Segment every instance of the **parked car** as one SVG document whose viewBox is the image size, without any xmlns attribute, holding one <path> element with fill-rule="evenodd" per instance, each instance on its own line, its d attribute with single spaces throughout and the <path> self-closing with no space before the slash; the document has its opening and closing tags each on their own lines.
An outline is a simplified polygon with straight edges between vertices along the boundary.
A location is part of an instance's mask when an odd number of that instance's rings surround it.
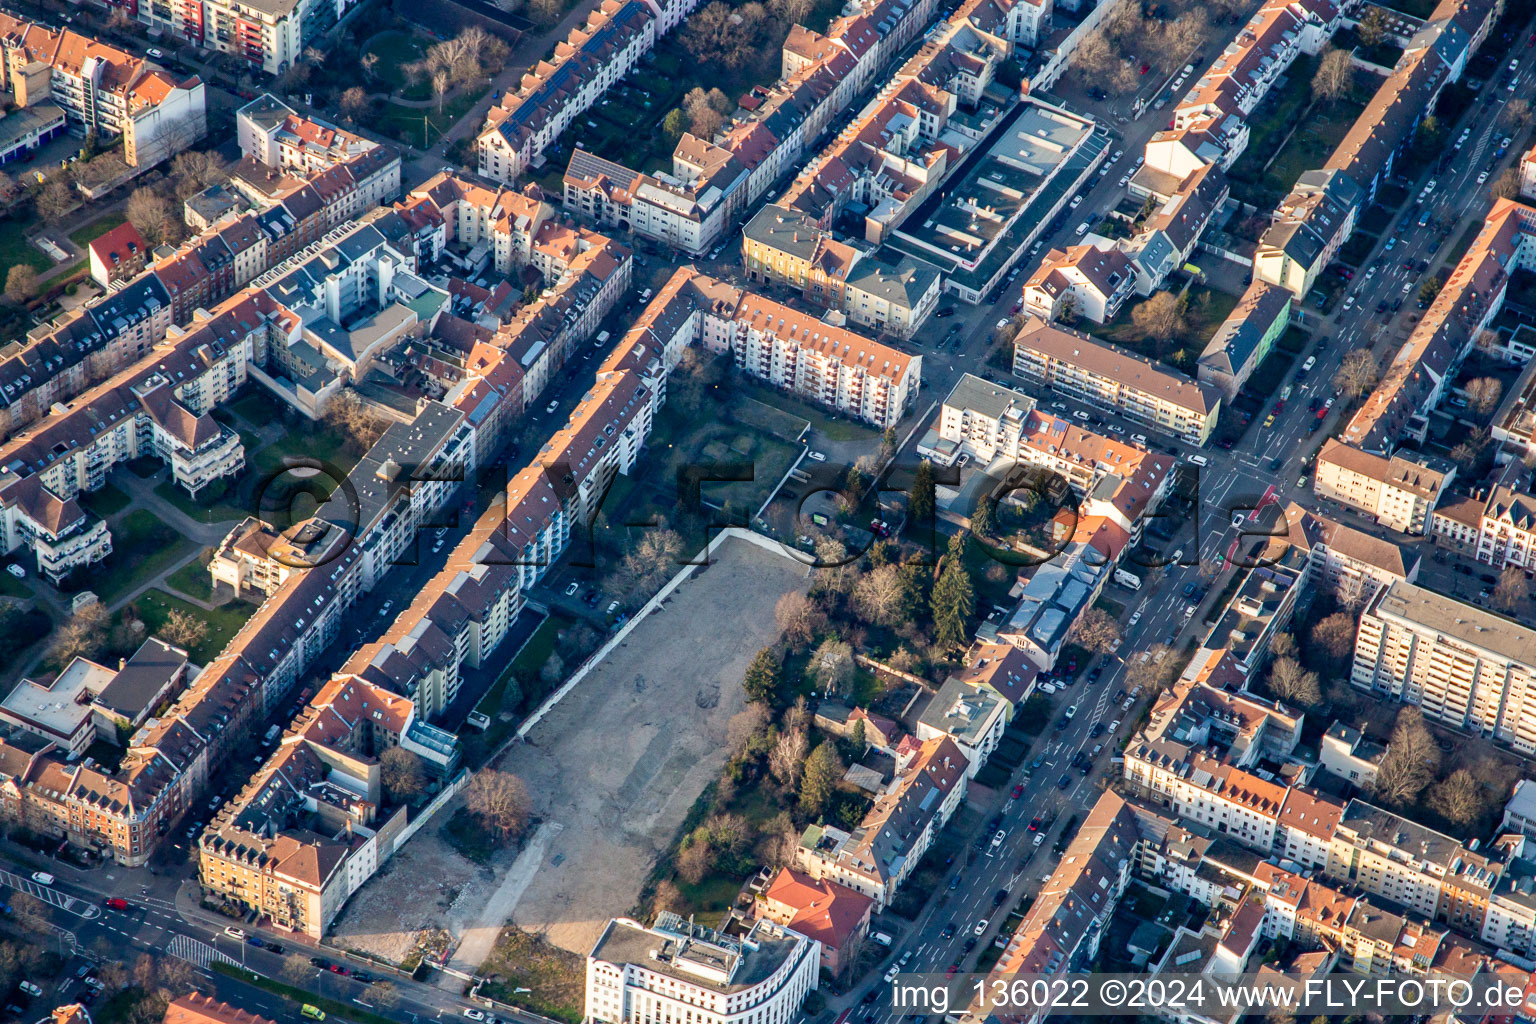
<svg viewBox="0 0 1536 1024">
<path fill-rule="evenodd" d="M 989 925 L 989 919 L 983 917 L 976 925 L 973 930 L 973 934 L 979 937 L 985 933 Z"/>
<path fill-rule="evenodd" d="M 15 563 L 9 563 L 6 567 L 7 572 L 17 578 L 25 578 L 27 574 L 25 569 L 21 566 Z"/>
<path fill-rule="evenodd" d="M 55 883 L 55 878 L 52 874 L 42 871 L 38 871 L 31 874 L 31 879 L 38 884 L 46 886 L 51 886 Z"/>
<path fill-rule="evenodd" d="M 227 936 L 242 941 L 246 940 L 246 933 L 240 928 L 232 926 L 228 926 L 222 932 Z"/>
</svg>

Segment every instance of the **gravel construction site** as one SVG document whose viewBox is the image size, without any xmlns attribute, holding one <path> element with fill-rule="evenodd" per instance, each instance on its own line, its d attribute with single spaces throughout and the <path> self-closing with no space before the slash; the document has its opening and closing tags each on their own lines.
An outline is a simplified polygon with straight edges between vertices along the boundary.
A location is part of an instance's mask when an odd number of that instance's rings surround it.
<svg viewBox="0 0 1536 1024">
<path fill-rule="evenodd" d="M 680 585 L 661 608 L 636 623 L 626 638 L 493 765 L 524 780 L 539 823 L 518 854 L 508 851 L 482 867 L 457 854 L 436 828 L 428 828 L 410 842 L 352 898 L 333 927 L 334 942 L 399 961 L 409 953 L 424 929 L 445 927 L 458 943 L 452 966 L 473 971 L 490 951 L 502 924 L 512 923 L 574 953 L 587 954 L 609 917 L 625 915 L 635 905 L 642 883 L 701 792 L 724 766 L 727 723 L 745 705 L 741 680 L 753 655 L 776 638 L 774 605 L 784 593 L 808 589 L 807 566 L 747 541 L 732 538 L 718 546 L 712 564 Z"/>
</svg>

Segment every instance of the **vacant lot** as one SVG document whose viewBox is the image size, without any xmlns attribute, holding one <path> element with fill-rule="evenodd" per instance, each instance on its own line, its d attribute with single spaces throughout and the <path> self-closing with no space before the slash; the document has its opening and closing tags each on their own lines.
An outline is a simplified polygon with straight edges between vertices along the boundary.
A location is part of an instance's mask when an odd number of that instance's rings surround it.
<svg viewBox="0 0 1536 1024">
<path fill-rule="evenodd" d="M 423 929 L 442 924 L 461 942 L 454 964 L 473 969 L 489 954 L 502 924 L 509 921 L 563 949 L 586 954 L 608 918 L 629 913 L 657 856 L 667 847 L 692 804 L 724 764 L 726 723 L 744 705 L 740 681 L 752 656 L 775 637 L 773 606 L 781 595 L 808 587 L 804 566 L 744 541 L 722 544 L 714 564 L 682 585 L 662 610 L 640 622 L 625 641 L 495 764 L 524 779 L 540 823 L 519 856 L 507 851 L 483 868 L 457 855 L 433 829 L 421 834 L 354 898 L 335 925 L 337 942 L 402 959 Z"/>
</svg>

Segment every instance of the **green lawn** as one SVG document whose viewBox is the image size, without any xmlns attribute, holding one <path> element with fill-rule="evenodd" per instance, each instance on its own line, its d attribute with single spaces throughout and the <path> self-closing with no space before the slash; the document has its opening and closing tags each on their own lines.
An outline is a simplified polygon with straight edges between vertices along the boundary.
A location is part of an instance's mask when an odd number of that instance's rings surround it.
<svg viewBox="0 0 1536 1024">
<path fill-rule="evenodd" d="M 76 245 L 83 249 L 96 239 L 124 223 L 127 219 L 121 212 L 114 212 L 103 216 L 70 233 L 69 238 Z"/>
<path fill-rule="evenodd" d="M 827 411 L 753 380 L 737 376 L 732 385 L 745 397 L 754 399 L 800 419 L 809 420 L 814 429 L 830 440 L 878 442 L 881 433 L 870 426 L 850 420 L 830 415 Z"/>
<path fill-rule="evenodd" d="M 106 559 L 79 577 L 82 588 L 94 591 L 104 601 L 110 602 L 124 596 L 166 569 L 188 557 L 197 547 L 148 510 L 134 509 L 121 518 L 112 528 L 113 551 Z"/>
<path fill-rule="evenodd" d="M 17 220 L 6 219 L 0 221 L 0 266 L 7 268 L 20 264 L 30 265 L 40 273 L 50 269 L 53 265 L 43 252 L 31 244 L 25 236 L 30 223 Z"/>
<path fill-rule="evenodd" d="M 27 586 L 7 572 L 0 572 L 0 595 L 18 598 L 29 598 L 33 595 Z M 20 565 L 25 569 L 32 571 L 25 562 L 18 558 L 13 558 L 6 561 Z"/>
<path fill-rule="evenodd" d="M 211 601 L 213 597 L 212 580 L 207 569 L 200 558 L 190 562 L 167 577 L 167 582 L 178 591 L 186 595 L 206 601 Z"/>
<path fill-rule="evenodd" d="M 209 628 L 205 638 L 189 652 L 192 661 L 198 664 L 206 664 L 220 652 L 239 629 L 256 610 L 256 606 L 242 601 L 230 602 L 212 611 L 208 611 L 186 602 L 159 588 L 148 591 L 134 601 L 150 635 L 154 635 L 162 628 L 172 610 L 180 610 L 206 622 Z"/>
<path fill-rule="evenodd" d="M 228 496 L 229 482 L 224 489 L 213 483 L 204 488 L 198 499 L 192 499 L 184 488 L 169 479 L 158 484 L 154 489 L 155 494 L 174 506 L 189 518 L 201 523 L 215 523 L 242 519 L 253 512 L 244 505 Z M 211 498 L 215 493 L 220 494 L 219 498 Z"/>
<path fill-rule="evenodd" d="M 419 100 L 431 97 L 431 85 L 423 79 L 412 84 L 403 69 L 403 65 L 420 60 L 432 42 L 422 35 L 398 31 L 386 31 L 371 39 L 366 50 L 380 57 L 373 72 L 389 92 L 406 99 Z"/>
<path fill-rule="evenodd" d="M 79 501 L 91 512 L 102 518 L 113 516 L 127 508 L 131 501 L 127 493 L 109 481 L 98 491 L 81 493 Z"/>
<path fill-rule="evenodd" d="M 473 106 L 479 97 L 475 95 L 461 94 L 445 101 L 440 112 L 436 108 L 418 109 L 390 102 L 378 113 L 364 116 L 367 126 L 408 145 L 426 148 L 438 142 L 446 131 Z"/>
</svg>

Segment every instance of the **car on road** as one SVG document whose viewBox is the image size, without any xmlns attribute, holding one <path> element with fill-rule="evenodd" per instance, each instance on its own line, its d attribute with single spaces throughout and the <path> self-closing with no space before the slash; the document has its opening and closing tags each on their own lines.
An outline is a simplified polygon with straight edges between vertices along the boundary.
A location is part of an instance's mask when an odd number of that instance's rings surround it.
<svg viewBox="0 0 1536 1024">
<path fill-rule="evenodd" d="M 1011 793 L 1011 799 L 1019 799 L 1023 794 L 1024 788 L 1022 783 L 1014 786 Z"/>
<path fill-rule="evenodd" d="M 941 932 L 941 939 L 947 939 L 952 938 L 956 931 L 956 926 L 954 922 L 949 922 Z"/>
<path fill-rule="evenodd" d="M 1095 739 L 1104 733 L 1105 727 L 1102 722 L 1097 722 L 1089 729 L 1089 737 Z"/>
<path fill-rule="evenodd" d="M 1086 220 L 1077 226 L 1074 230 L 1075 237 L 1081 237 L 1085 235 L 1089 229 L 1090 225 Z"/>
<path fill-rule="evenodd" d="M 335 964 L 331 964 L 328 968 L 329 972 L 343 976 L 347 976 L 351 974 L 350 969 L 343 965 Z"/>
<path fill-rule="evenodd" d="M 282 955 L 285 951 L 285 947 L 279 943 L 268 941 L 265 948 L 271 953 L 278 955 Z"/>
<path fill-rule="evenodd" d="M 952 964 L 946 969 L 945 976 L 946 979 L 952 979 L 959 969 L 959 964 Z"/>
<path fill-rule="evenodd" d="M 232 926 L 228 926 L 223 930 L 223 934 L 232 938 L 243 941 L 246 939 L 246 934 L 242 929 Z"/>
<path fill-rule="evenodd" d="M 466 1018 L 475 1021 L 483 1021 L 487 1018 L 484 1012 L 475 1008 L 465 1008 L 461 1014 Z"/>
<path fill-rule="evenodd" d="M 1411 290 L 1413 286 L 1413 281 L 1409 280 L 1404 282 L 1404 284 L 1401 290 L 1405 294 Z"/>
<path fill-rule="evenodd" d="M 256 948 L 264 948 L 266 944 L 259 936 L 251 935 L 246 938 L 246 942 L 250 945 Z"/>
<path fill-rule="evenodd" d="M 1000 889 L 995 892 L 993 899 L 994 906 L 1000 906 L 1007 898 L 1009 894 L 1006 889 Z"/>
<path fill-rule="evenodd" d="M 15 563 L 9 563 L 6 567 L 7 572 L 17 578 L 25 578 L 27 574 L 25 569 L 21 566 Z"/>
<path fill-rule="evenodd" d="M 55 878 L 52 874 L 41 871 L 33 872 L 31 876 L 32 881 L 45 886 L 51 886 L 55 883 Z"/>
<path fill-rule="evenodd" d="M 893 982 L 900 971 L 900 966 L 896 964 L 892 964 L 884 974 L 884 981 L 888 983 Z"/>
<path fill-rule="evenodd" d="M 1064 790 L 1068 788 L 1071 784 L 1071 778 L 1066 774 L 1062 774 L 1058 781 L 1058 788 Z"/>
<path fill-rule="evenodd" d="M 813 461 L 822 462 L 826 460 L 825 454 L 815 450 L 809 450 L 807 453 L 807 457 Z"/>
<path fill-rule="evenodd" d="M 1069 205 L 1071 209 L 1076 209 L 1081 205 L 1083 198 L 1081 195 L 1074 196 Z"/>
<path fill-rule="evenodd" d="M 119 897 L 108 897 L 103 901 L 103 905 L 109 909 L 123 911 L 129 909 L 129 905 L 126 899 Z"/>
<path fill-rule="evenodd" d="M 322 970 L 327 970 L 330 966 L 329 961 L 319 957 L 308 957 L 309 964 Z"/>
<path fill-rule="evenodd" d="M 153 59 L 159 60 L 164 58 L 164 52 L 157 48 L 152 47 L 146 49 L 146 55 Z"/>
<path fill-rule="evenodd" d="M 1042 820 L 1039 816 L 1035 816 L 1030 822 L 1027 829 L 1032 832 L 1038 831 Z"/>
<path fill-rule="evenodd" d="M 1476 178 L 1476 184 L 1483 184 L 1487 179 L 1489 175 L 1488 171 L 1484 170 L 1479 173 Z"/>
<path fill-rule="evenodd" d="M 989 925 L 989 918 L 981 918 L 973 929 L 973 934 L 979 937 L 985 933 Z"/>
<path fill-rule="evenodd" d="M 559 400 L 557 399 L 549 402 L 545 408 L 547 414 L 555 412 L 559 407 Z"/>
<path fill-rule="evenodd" d="M 1002 830 L 998 830 L 992 838 L 990 845 L 991 849 L 996 849 L 1003 843 L 1006 838 L 1006 832 Z"/>
<path fill-rule="evenodd" d="M 1033 840 L 1033 845 L 1037 847 L 1041 846 L 1044 842 L 1046 838 L 1046 834 L 1043 832 L 1037 832 Z"/>
</svg>

